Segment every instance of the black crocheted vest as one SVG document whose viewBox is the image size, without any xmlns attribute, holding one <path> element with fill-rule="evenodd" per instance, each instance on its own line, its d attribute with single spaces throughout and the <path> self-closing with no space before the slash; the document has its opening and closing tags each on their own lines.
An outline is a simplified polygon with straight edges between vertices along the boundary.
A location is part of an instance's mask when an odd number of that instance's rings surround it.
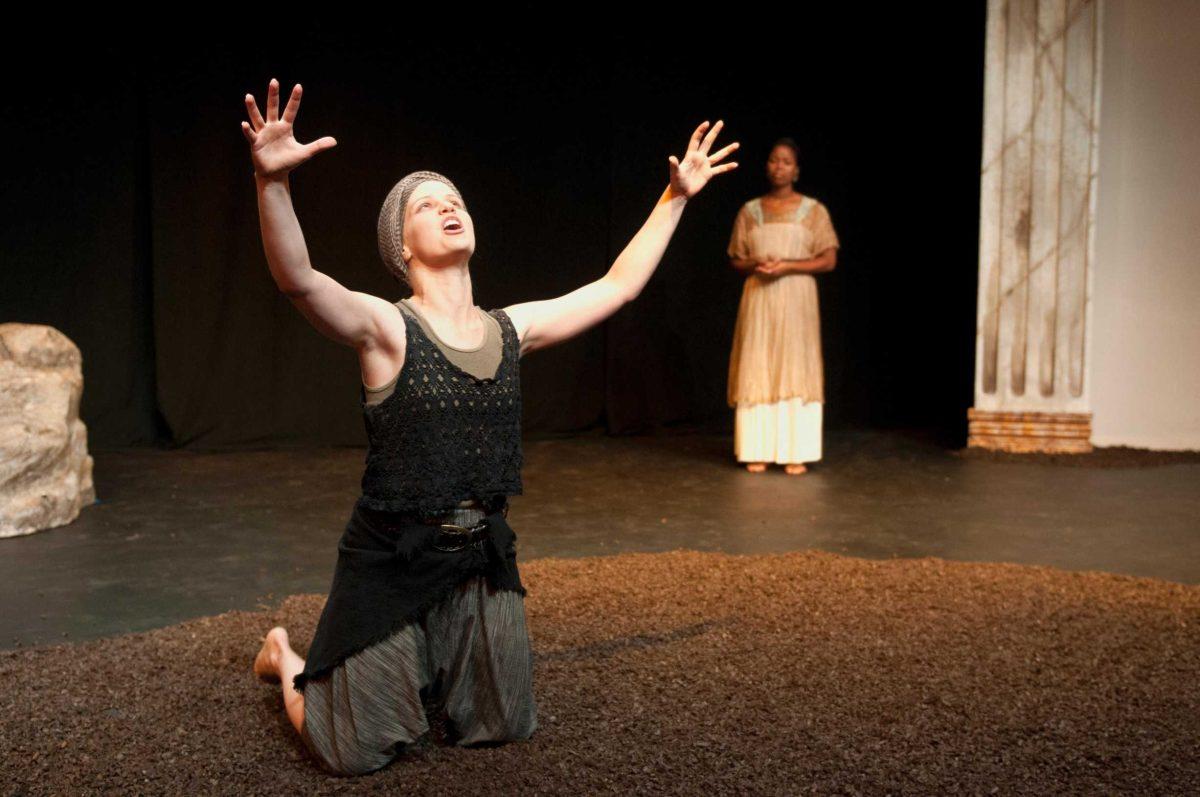
<svg viewBox="0 0 1200 797">
<path fill-rule="evenodd" d="M 521 398 L 519 376 L 519 339 L 510 319 L 502 309 L 488 311 L 498 322 L 502 331 L 503 355 L 495 376 L 481 379 L 450 363 L 413 317 L 403 312 L 407 338 L 405 358 L 393 393 L 377 405 L 363 407 L 368 446 L 360 503 L 372 509 L 424 516 L 446 512 L 463 499 L 476 498 L 490 506 L 503 496 L 522 494 Z"/>
</svg>

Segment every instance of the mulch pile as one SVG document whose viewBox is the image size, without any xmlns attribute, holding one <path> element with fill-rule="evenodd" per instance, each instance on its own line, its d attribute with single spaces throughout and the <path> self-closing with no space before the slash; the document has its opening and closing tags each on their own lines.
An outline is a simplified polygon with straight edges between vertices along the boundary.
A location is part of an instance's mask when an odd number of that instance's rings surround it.
<svg viewBox="0 0 1200 797">
<path fill-rule="evenodd" d="M 389 792 L 409 794 L 997 794 L 1194 793 L 1200 771 L 1200 587 L 1148 579 L 1020 565 L 954 562 L 935 558 L 871 561 L 816 551 L 754 556 L 676 551 L 578 559 L 543 559 L 523 563 L 540 724 L 531 740 L 483 748 L 426 747 L 360 779 L 328 776 L 311 760 L 284 715 L 279 688 L 254 679 L 250 666 L 263 632 L 283 623 L 301 653 L 310 640 L 324 596 L 291 596 L 273 611 L 228 613 L 149 632 L 77 644 L 0 653 L 0 732 L 5 794 L 315 794 Z"/>
<path fill-rule="evenodd" d="M 1107 447 L 1094 447 L 1091 452 L 1079 454 L 1054 453 L 1015 453 L 979 448 L 966 448 L 954 450 L 952 454 L 965 459 L 1010 463 L 1033 464 L 1090 468 L 1139 468 L 1181 464 L 1200 464 L 1200 450 L 1158 450 L 1119 446 Z"/>
</svg>

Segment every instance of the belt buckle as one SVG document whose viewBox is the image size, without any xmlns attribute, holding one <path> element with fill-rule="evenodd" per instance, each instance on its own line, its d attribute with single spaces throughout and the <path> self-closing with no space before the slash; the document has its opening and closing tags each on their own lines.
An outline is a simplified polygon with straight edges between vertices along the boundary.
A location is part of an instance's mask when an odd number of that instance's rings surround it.
<svg viewBox="0 0 1200 797">
<path fill-rule="evenodd" d="M 466 527 L 459 525 L 446 523 L 438 524 L 439 533 L 456 535 L 462 537 L 463 541 L 455 547 L 440 546 L 435 539 L 433 546 L 437 551 L 452 552 L 460 551 L 472 545 L 482 548 L 483 540 L 467 541 L 466 537 L 474 531 L 482 530 L 486 525 L 486 521 L 481 521 L 472 527 Z"/>
</svg>

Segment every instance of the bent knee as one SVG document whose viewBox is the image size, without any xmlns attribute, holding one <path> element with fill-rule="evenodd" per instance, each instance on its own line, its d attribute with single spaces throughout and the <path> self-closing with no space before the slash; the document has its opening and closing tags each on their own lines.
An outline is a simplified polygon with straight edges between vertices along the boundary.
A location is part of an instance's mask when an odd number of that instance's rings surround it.
<svg viewBox="0 0 1200 797">
<path fill-rule="evenodd" d="M 333 775 L 347 777 L 369 774 L 388 765 L 399 755 L 419 743 L 419 737 L 411 741 L 400 740 L 385 742 L 381 739 L 372 740 L 355 738 L 353 734 L 331 735 L 316 727 L 317 733 L 310 733 L 310 727 L 307 722 L 300 735 L 307 750 L 322 768 Z"/>
<path fill-rule="evenodd" d="M 354 777 L 368 774 L 383 768 L 393 761 L 411 745 L 408 744 L 399 744 L 384 750 L 372 750 L 358 749 L 351 751 L 325 751 L 309 744 L 309 750 L 322 768 L 333 775 L 341 777 Z"/>
<path fill-rule="evenodd" d="M 537 714 L 536 705 L 531 700 L 506 716 L 494 716 L 486 718 L 475 716 L 462 717 L 462 721 L 451 720 L 454 727 L 456 739 L 455 744 L 459 746 L 469 746 L 488 743 L 496 744 L 528 740 L 537 728 Z"/>
</svg>

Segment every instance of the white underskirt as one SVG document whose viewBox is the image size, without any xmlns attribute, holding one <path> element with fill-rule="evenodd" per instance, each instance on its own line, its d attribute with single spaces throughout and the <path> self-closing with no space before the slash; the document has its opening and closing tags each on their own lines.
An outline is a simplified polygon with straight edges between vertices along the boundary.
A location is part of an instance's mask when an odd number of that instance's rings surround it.
<svg viewBox="0 0 1200 797">
<path fill-rule="evenodd" d="M 819 461 L 822 455 L 822 431 L 823 403 L 818 401 L 804 402 L 800 397 L 772 403 L 739 404 L 736 410 L 734 444 L 736 457 L 739 462 L 758 462 L 793 464 Z"/>
</svg>

